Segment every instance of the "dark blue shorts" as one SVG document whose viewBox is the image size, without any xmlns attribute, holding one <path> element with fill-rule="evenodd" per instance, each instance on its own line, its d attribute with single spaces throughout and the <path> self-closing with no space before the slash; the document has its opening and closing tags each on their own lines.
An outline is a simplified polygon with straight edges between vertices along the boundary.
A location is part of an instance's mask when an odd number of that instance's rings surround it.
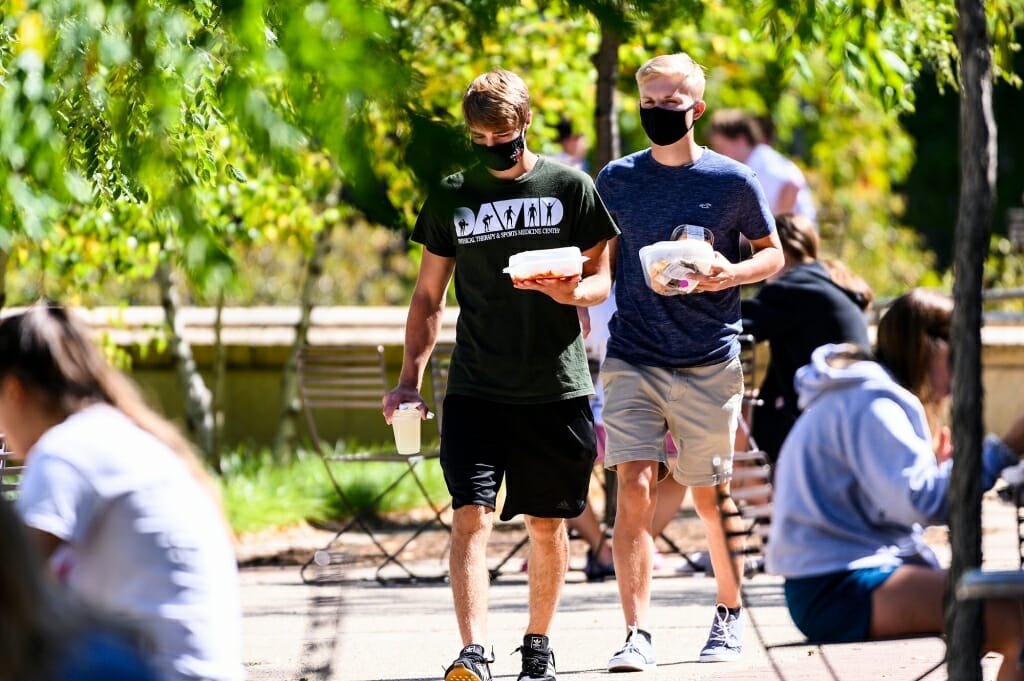
<svg viewBox="0 0 1024 681">
<path fill-rule="evenodd" d="M 803 578 L 786 578 L 784 588 L 787 605 L 793 621 L 809 641 L 817 643 L 862 641 L 868 639 L 872 612 L 872 592 L 894 573 L 896 566 L 880 568 L 868 568 Z"/>
<path fill-rule="evenodd" d="M 499 489 L 504 479 L 507 488 L 500 518 L 507 521 L 519 513 L 536 517 L 569 518 L 578 516 L 585 508 L 591 474 L 597 451 L 593 417 L 587 396 L 543 404 L 504 404 L 449 393 L 444 400 L 440 455 L 440 461 L 453 506 L 478 505 L 494 509 Z"/>
</svg>

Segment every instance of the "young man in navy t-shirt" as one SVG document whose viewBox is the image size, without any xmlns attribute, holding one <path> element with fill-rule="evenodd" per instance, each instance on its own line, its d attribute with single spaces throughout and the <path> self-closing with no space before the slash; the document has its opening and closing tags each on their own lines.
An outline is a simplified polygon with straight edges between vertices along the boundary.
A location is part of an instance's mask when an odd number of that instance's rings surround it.
<svg viewBox="0 0 1024 681">
<path fill-rule="evenodd" d="M 641 671 L 656 666 L 648 625 L 653 553 L 652 521 L 659 479 L 669 474 L 663 437 L 668 430 L 679 451 L 673 475 L 676 481 L 692 488 L 695 507 L 705 525 L 718 591 L 711 633 L 700 655 L 700 661 L 737 660 L 742 642 L 740 583 L 742 555 L 731 556 L 724 530 L 739 530 L 734 504 L 728 496 L 734 438 L 744 389 L 739 355 L 740 285 L 764 280 L 783 266 L 783 256 L 770 209 L 754 174 L 746 166 L 696 144 L 691 129 L 705 111 L 703 70 L 688 55 L 676 54 L 652 58 L 637 71 L 641 121 L 652 147 L 609 163 L 598 176 L 597 188 L 621 231 L 612 251 L 617 311 L 611 322 L 607 358 L 601 370 L 605 394 L 606 466 L 618 474 L 618 496 L 613 551 L 621 601 L 628 631 L 625 645 L 609 660 L 608 671 Z M 706 228 L 713 238 L 714 260 L 708 275 L 692 275 L 697 281 L 695 293 L 660 296 L 646 284 L 638 250 L 651 243 L 670 240 L 680 224 Z M 750 241 L 754 256 L 741 262 L 740 236 Z"/>
</svg>

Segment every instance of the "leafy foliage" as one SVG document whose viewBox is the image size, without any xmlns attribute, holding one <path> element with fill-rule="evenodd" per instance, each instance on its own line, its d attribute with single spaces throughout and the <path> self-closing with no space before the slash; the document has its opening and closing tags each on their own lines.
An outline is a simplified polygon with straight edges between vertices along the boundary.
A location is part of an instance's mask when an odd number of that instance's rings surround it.
<svg viewBox="0 0 1024 681">
<path fill-rule="evenodd" d="M 337 225 L 336 253 L 322 287 L 323 303 L 403 303 L 412 284 L 416 252 L 407 253 L 400 234 L 411 225 L 427 188 L 467 161 L 459 107 L 463 87 L 475 74 L 500 65 L 526 75 L 535 99 L 530 147 L 545 154 L 556 151 L 554 126 L 563 115 L 593 138 L 597 71 L 592 60 L 605 30 L 621 35 L 618 110 L 624 152 L 646 144 L 637 121 L 633 72 L 653 53 L 685 50 L 707 67 L 709 107 L 738 106 L 773 117 L 780 146 L 805 167 L 822 206 L 822 232 L 829 254 L 843 257 L 884 295 L 939 276 L 914 231 L 900 224 L 903 203 L 896 190 L 914 162 L 915 151 L 897 116 L 915 107 L 914 82 L 924 73 L 945 87 L 957 87 L 954 5 L 946 0 L 860 0 L 854 3 L 801 3 L 790 0 L 667 3 L 614 0 L 476 0 L 461 2 L 327 0 L 306 3 L 59 0 L 20 0 L 0 10 L 0 77 L 0 246 L 14 262 L 15 300 L 59 292 L 72 302 L 153 302 L 150 280 L 155 264 L 168 257 L 190 276 L 195 302 L 211 301 L 223 290 L 231 304 L 292 302 L 297 269 L 318 230 Z M 996 62 L 1005 80 L 1018 83 L 1012 60 L 1021 0 L 988 3 Z"/>
<path fill-rule="evenodd" d="M 331 484 L 318 455 L 300 450 L 292 460 L 283 463 L 268 450 L 254 451 L 236 450 L 223 456 L 225 470 L 220 480 L 229 522 L 237 534 L 291 525 L 304 521 L 315 523 L 345 519 L 348 515 Z M 378 464 L 359 464 L 359 475 L 345 476 L 340 480 L 345 492 L 357 507 L 364 508 L 394 477 L 394 465 Z M 377 511 L 381 515 L 410 511 L 423 504 L 422 496 L 411 479 L 407 479 L 385 497 Z M 434 498 L 441 498 L 445 492 L 443 477 L 436 461 L 430 461 L 417 468 L 422 480 Z"/>
</svg>

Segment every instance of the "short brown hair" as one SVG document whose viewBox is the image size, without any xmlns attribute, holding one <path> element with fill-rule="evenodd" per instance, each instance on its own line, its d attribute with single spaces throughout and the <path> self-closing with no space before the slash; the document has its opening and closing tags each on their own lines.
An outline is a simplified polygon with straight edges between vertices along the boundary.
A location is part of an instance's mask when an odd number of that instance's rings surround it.
<svg viewBox="0 0 1024 681">
<path fill-rule="evenodd" d="M 530 97 L 528 88 L 522 79 L 516 74 L 503 69 L 496 69 L 479 76 L 472 81 L 466 91 L 462 103 L 463 115 L 468 126 L 481 128 L 490 131 L 497 131 L 525 126 L 530 109 Z"/>
<path fill-rule="evenodd" d="M 677 77 L 681 79 L 684 87 L 695 99 L 699 100 L 703 98 L 705 86 L 705 77 L 703 68 L 684 52 L 667 55 L 660 55 L 650 59 L 639 68 L 635 74 L 638 86 L 653 78 L 661 76 Z"/>
<path fill-rule="evenodd" d="M 753 117 L 738 109 L 721 109 L 712 114 L 708 131 L 709 135 L 720 135 L 729 139 L 744 138 L 752 147 L 765 141 L 761 127 Z"/>
</svg>

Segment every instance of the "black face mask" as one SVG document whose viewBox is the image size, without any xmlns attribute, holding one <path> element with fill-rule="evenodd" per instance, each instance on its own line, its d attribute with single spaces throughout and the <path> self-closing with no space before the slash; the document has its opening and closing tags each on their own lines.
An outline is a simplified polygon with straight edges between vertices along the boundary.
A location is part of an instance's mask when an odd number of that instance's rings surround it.
<svg viewBox="0 0 1024 681">
<path fill-rule="evenodd" d="M 525 150 L 525 130 L 514 139 L 508 142 L 489 146 L 484 144 L 472 143 L 473 151 L 476 157 L 488 168 L 495 171 L 501 171 L 508 170 L 515 166 L 521 159 Z"/>
<path fill-rule="evenodd" d="M 640 115 L 642 126 L 646 134 L 653 143 L 660 146 L 668 146 L 682 139 L 692 127 L 692 123 L 688 124 L 686 120 L 688 114 L 701 100 L 697 100 L 688 107 L 682 110 L 670 110 L 657 107 L 649 108 L 640 108 Z"/>
</svg>

